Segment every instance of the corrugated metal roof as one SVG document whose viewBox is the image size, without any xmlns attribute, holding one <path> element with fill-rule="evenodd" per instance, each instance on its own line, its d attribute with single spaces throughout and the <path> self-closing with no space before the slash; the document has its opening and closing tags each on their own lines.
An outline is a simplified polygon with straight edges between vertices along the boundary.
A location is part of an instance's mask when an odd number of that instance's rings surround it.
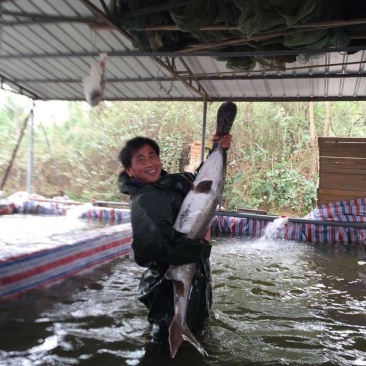
<svg viewBox="0 0 366 366">
<path fill-rule="evenodd" d="M 254 101 L 349 100 L 366 100 L 365 65 L 366 61 L 365 46 L 358 46 L 323 49 L 318 58 L 314 58 L 305 64 L 300 62 L 288 63 L 285 70 L 267 70 L 257 64 L 253 71 L 240 71 L 227 68 L 225 61 L 217 61 L 218 57 L 242 57 L 290 54 L 284 50 L 241 52 L 198 51 L 194 53 L 178 52 L 143 52 L 135 48 L 127 31 L 112 22 L 106 13 L 107 7 L 104 1 L 72 0 L 57 1 L 53 0 L 0 0 L 2 14 L 0 26 L 0 77 L 2 82 L 33 99 L 50 100 L 85 100 L 82 80 L 89 72 L 92 59 L 98 57 L 100 52 L 107 53 L 106 74 L 106 87 L 103 100 L 163 100 Z M 314 53 L 320 50 L 296 50 L 297 53 Z"/>
</svg>

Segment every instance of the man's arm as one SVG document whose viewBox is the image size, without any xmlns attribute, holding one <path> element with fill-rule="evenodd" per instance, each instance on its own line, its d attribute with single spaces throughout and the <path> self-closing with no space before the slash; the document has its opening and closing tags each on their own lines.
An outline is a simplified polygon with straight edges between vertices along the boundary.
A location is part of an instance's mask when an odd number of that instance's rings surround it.
<svg viewBox="0 0 366 366">
<path fill-rule="evenodd" d="M 131 217 L 133 228 L 133 248 L 136 262 L 142 266 L 147 265 L 152 262 L 157 262 L 169 265 L 179 265 L 197 262 L 203 257 L 209 257 L 212 246 L 203 242 L 205 241 L 189 239 L 174 229 L 173 227 L 176 214 L 172 210 L 170 202 L 161 199 L 161 195 L 155 194 L 147 193 L 135 198 L 131 208 Z"/>
</svg>

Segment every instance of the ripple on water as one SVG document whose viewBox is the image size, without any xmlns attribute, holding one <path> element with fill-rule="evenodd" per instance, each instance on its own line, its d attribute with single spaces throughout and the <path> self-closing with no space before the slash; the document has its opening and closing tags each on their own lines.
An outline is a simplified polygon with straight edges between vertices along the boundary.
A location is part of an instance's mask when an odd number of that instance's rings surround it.
<svg viewBox="0 0 366 366">
<path fill-rule="evenodd" d="M 365 315 L 366 293 L 364 266 L 359 264 L 366 260 L 363 248 L 348 248 L 340 246 L 311 245 L 298 242 L 246 240 L 235 238 L 215 238 L 211 259 L 214 295 L 212 314 L 205 328 L 197 337 L 209 355 L 205 360 L 188 344 L 184 343 L 173 362 L 170 357 L 168 346 L 152 346 L 149 341 L 150 328 L 146 320 L 147 313 L 143 305 L 136 301 L 136 292 L 142 269 L 136 266 L 130 258 L 119 259 L 83 275 L 76 276 L 50 288 L 33 291 L 20 300 L 0 304 L 0 365 L 152 365 L 254 365 L 258 366 L 281 365 L 321 365 L 326 366 L 353 365 L 366 365 L 366 319 Z"/>
</svg>

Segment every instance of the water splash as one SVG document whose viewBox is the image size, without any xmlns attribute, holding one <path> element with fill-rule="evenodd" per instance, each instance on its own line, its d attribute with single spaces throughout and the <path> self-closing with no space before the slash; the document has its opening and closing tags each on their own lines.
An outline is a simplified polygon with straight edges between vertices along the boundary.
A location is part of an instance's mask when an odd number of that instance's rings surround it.
<svg viewBox="0 0 366 366">
<path fill-rule="evenodd" d="M 65 216 L 67 219 L 74 220 L 82 218 L 82 215 L 86 213 L 89 210 L 93 208 L 93 205 L 90 203 L 86 203 L 86 204 L 75 206 L 70 206 L 70 208 L 66 211 L 66 215 Z"/>
<path fill-rule="evenodd" d="M 271 239 L 283 239 L 284 237 L 284 231 L 285 225 L 288 221 L 288 217 L 285 216 L 281 216 L 270 223 L 265 227 L 264 232 L 261 238 L 262 239 L 266 240 Z"/>
</svg>

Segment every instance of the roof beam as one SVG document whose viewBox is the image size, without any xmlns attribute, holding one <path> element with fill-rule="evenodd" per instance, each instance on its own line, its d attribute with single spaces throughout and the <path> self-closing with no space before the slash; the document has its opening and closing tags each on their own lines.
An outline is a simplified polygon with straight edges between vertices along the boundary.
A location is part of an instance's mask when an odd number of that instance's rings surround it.
<svg viewBox="0 0 366 366">
<path fill-rule="evenodd" d="M 366 24 L 366 18 L 358 18 L 360 19 L 342 20 L 336 20 L 321 22 L 310 22 L 302 24 L 297 24 L 289 25 L 281 30 L 276 32 L 282 32 L 287 29 L 301 29 L 301 31 L 309 31 L 321 29 L 342 27 L 356 25 Z M 229 30 L 237 30 L 239 29 L 238 25 L 216 24 L 199 27 L 198 31 L 205 31 L 220 30 L 224 31 Z M 162 25 L 148 26 L 143 29 L 146 31 L 157 31 L 161 30 L 166 31 L 180 31 L 179 27 L 175 24 L 164 24 Z M 270 33 L 261 33 L 264 34 L 272 34 Z M 250 38 L 250 40 L 256 40 L 251 38 Z M 258 34 L 259 37 L 262 34 Z"/>
<path fill-rule="evenodd" d="M 112 20 L 104 13 L 88 0 L 78 0 L 82 3 L 94 14 L 100 18 L 104 21 L 112 25 L 118 31 L 122 34 L 128 39 L 131 40 L 131 35 L 120 26 L 118 25 Z M 174 69 L 165 63 L 157 57 L 150 54 L 149 56 L 157 63 L 166 70 L 174 77 L 179 80 L 190 90 L 199 95 L 204 99 L 208 96 L 201 91 L 200 84 L 198 89 L 179 76 Z M 110 56 L 110 53 L 107 55 Z M 176 56 L 171 56 L 174 57 Z"/>
<path fill-rule="evenodd" d="M 16 81 L 6 77 L 0 74 L 0 89 L 7 90 L 9 89 L 4 88 L 4 85 L 2 84 L 6 84 L 13 88 L 17 89 L 19 90 L 13 91 L 15 90 L 11 90 L 11 92 L 17 92 L 20 94 L 26 95 L 32 98 L 33 99 L 42 99 L 38 94 L 34 92 L 29 89 L 22 86 Z"/>
<path fill-rule="evenodd" d="M 204 51 L 191 53 L 173 52 L 163 52 L 123 51 L 116 51 L 108 52 L 108 57 L 149 57 L 153 58 L 158 57 L 217 57 L 223 58 L 242 57 L 265 57 L 285 55 L 312 54 L 341 53 L 339 52 L 352 52 L 352 53 L 365 50 L 365 46 L 351 46 L 349 47 L 342 47 L 322 49 L 299 49 L 267 51 L 251 51 L 229 52 L 208 52 Z M 28 54 L 6 55 L 2 55 L 0 59 L 18 59 L 25 58 L 29 59 L 36 58 L 50 58 L 65 57 L 69 58 L 76 57 L 95 57 L 100 54 L 97 52 L 68 52 L 70 53 L 50 54 Z"/>
<path fill-rule="evenodd" d="M 207 94 L 201 91 L 201 88 L 197 89 L 194 87 L 193 87 L 192 83 L 187 81 L 176 73 L 171 67 L 169 67 L 162 61 L 158 58 L 154 58 L 155 62 L 156 62 L 167 71 L 170 72 L 173 77 L 173 79 L 178 80 L 180 80 L 187 88 L 191 90 L 195 93 L 199 95 L 204 99 L 207 99 Z"/>
<path fill-rule="evenodd" d="M 345 74 L 336 73 L 332 74 L 295 74 L 273 75 L 244 75 L 240 76 L 236 75 L 225 75 L 227 76 L 209 75 L 206 76 L 202 74 L 196 75 L 182 76 L 183 79 L 191 79 L 195 81 L 225 81 L 236 80 L 240 81 L 245 80 L 269 80 L 314 79 L 336 79 L 359 78 L 366 78 L 366 73 L 362 74 L 356 73 L 351 73 Z M 132 83 L 155 82 L 171 82 L 177 80 L 176 77 L 150 77 L 148 78 L 131 78 L 127 79 L 115 78 L 113 79 L 109 78 L 105 79 L 107 83 Z M 80 83 L 80 79 L 14 79 L 13 82 L 22 83 Z"/>
<path fill-rule="evenodd" d="M 92 17 L 85 17 L 85 18 L 50 16 L 35 15 L 20 13 L 13 13 L 12 15 L 19 17 L 28 18 L 25 20 L 7 21 L 0 17 L 0 23 L 5 27 L 23 26 L 37 23 L 38 24 L 43 24 L 64 23 L 84 23 L 88 24 L 92 27 L 104 27 L 105 25 L 104 23 L 99 21 L 98 18 Z M 4 11 L 2 15 L 8 15 Z"/>
<path fill-rule="evenodd" d="M 366 96 L 353 96 L 315 97 L 300 96 L 296 97 L 230 97 L 224 96 L 226 97 L 208 97 L 207 100 L 209 102 L 225 102 L 229 101 L 238 102 L 307 102 L 312 101 L 316 102 L 327 101 L 366 101 Z M 186 98 L 182 97 L 178 98 L 161 97 L 155 98 L 108 98 L 108 101 L 167 101 L 171 102 L 175 101 L 192 102 L 202 102 L 202 98 L 198 97 L 190 97 Z M 85 101 L 84 99 L 66 98 L 58 98 L 58 100 L 69 101 Z M 55 99 L 39 98 L 45 101 Z"/>
<path fill-rule="evenodd" d="M 182 0 L 184 1 L 179 1 L 169 2 L 149 7 L 131 10 L 123 12 L 122 16 L 125 17 L 137 17 L 143 15 L 169 10 L 175 8 L 184 6 L 192 4 L 196 4 L 199 2 L 207 1 L 205 0 Z"/>
<path fill-rule="evenodd" d="M 102 7 L 104 11 L 108 16 L 110 15 L 110 11 L 104 0 L 99 0 Z M 113 5 L 117 4 L 116 3 L 116 0 L 111 0 L 113 1 Z"/>
</svg>

